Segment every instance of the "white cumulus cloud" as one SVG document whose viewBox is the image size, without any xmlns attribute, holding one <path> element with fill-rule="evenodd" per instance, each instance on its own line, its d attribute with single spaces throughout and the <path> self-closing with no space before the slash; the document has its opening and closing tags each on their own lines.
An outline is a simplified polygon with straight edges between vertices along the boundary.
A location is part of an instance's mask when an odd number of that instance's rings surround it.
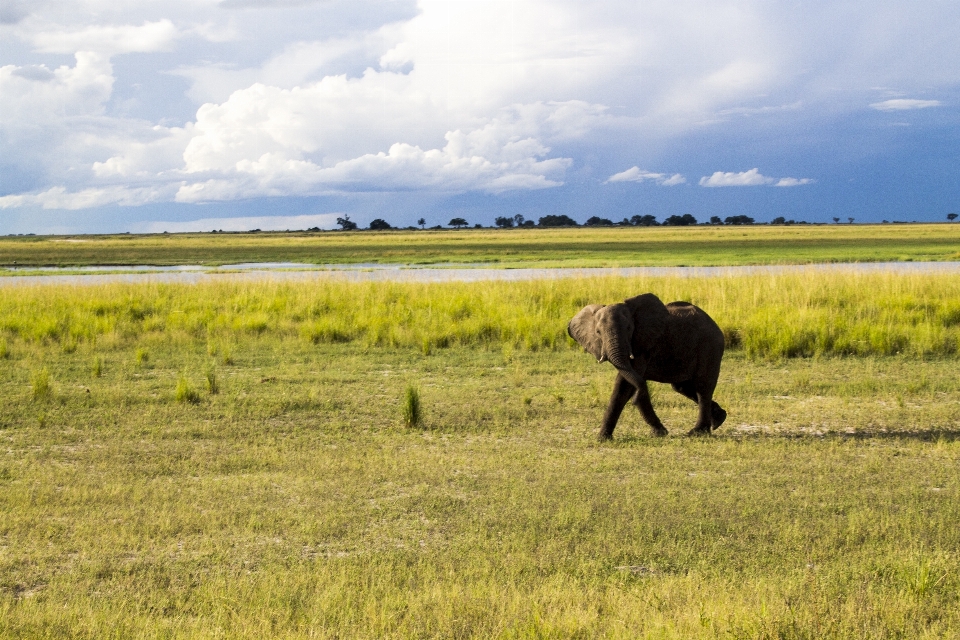
<svg viewBox="0 0 960 640">
<path fill-rule="evenodd" d="M 815 180 L 807 178 L 797 178 L 787 177 L 778 179 L 762 175 L 757 167 L 747 171 L 739 172 L 715 172 L 709 177 L 705 176 L 700 179 L 699 185 L 703 187 L 731 187 L 754 186 L 767 186 L 788 187 L 812 184 Z"/>
<path fill-rule="evenodd" d="M 134 225 L 133 231 L 140 233 L 161 233 L 165 231 L 174 233 L 220 231 L 247 231 L 255 229 L 267 231 L 304 230 L 316 227 L 324 229 L 335 228 L 337 217 L 344 214 L 330 213 L 328 214 L 312 214 L 292 216 L 256 216 L 203 218 L 189 221 L 150 221 Z"/>
<path fill-rule="evenodd" d="M 882 111 L 895 111 L 914 110 L 942 106 L 941 102 L 937 100 L 903 99 L 891 99 L 870 104 L 871 108 Z"/>
<path fill-rule="evenodd" d="M 611 176 L 604 182 L 608 183 L 615 182 L 638 182 L 651 181 L 662 186 L 673 186 L 686 183 L 686 178 L 682 175 L 678 173 L 671 174 L 651 172 L 639 169 L 639 167 L 635 166 Z"/>
<path fill-rule="evenodd" d="M 786 177 L 778 180 L 772 185 L 776 187 L 790 187 L 806 185 L 814 183 L 814 180 L 809 178 L 798 178 Z"/>
<path fill-rule="evenodd" d="M 37 50 L 46 53 L 63 53 L 72 54 L 78 51 L 91 51 L 109 55 L 123 53 L 166 51 L 179 35 L 178 29 L 168 18 L 152 22 L 146 21 L 141 25 L 92 25 L 79 28 L 69 28 L 59 27 L 34 33 L 30 38 Z"/>
</svg>

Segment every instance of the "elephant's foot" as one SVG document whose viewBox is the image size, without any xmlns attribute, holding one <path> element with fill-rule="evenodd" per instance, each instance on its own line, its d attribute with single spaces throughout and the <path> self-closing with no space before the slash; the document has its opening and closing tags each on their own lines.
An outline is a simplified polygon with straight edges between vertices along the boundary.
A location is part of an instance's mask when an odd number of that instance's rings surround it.
<svg viewBox="0 0 960 640">
<path fill-rule="evenodd" d="M 723 423 L 727 416 L 727 412 L 718 405 L 715 405 L 711 412 L 711 417 L 713 428 L 714 430 L 719 428 Z"/>
<path fill-rule="evenodd" d="M 698 426 L 689 431 L 687 434 L 688 437 L 692 437 L 707 436 L 711 435 L 711 429 L 709 425 L 705 427 Z"/>
<path fill-rule="evenodd" d="M 666 437 L 669 433 L 667 429 L 662 426 L 656 427 L 651 427 L 651 435 L 655 437 Z"/>
<path fill-rule="evenodd" d="M 602 430 L 598 433 L 597 438 L 600 442 L 604 442 L 612 440 L 613 435 L 611 431 Z"/>
</svg>

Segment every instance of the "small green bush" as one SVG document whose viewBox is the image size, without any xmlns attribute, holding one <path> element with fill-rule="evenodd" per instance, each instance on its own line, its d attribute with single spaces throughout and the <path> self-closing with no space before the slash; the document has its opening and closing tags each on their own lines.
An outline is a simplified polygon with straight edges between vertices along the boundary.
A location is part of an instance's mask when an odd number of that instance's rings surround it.
<svg viewBox="0 0 960 640">
<path fill-rule="evenodd" d="M 103 360 L 99 355 L 94 357 L 92 368 L 92 373 L 93 377 L 98 378 L 102 377 L 103 369 Z"/>
<path fill-rule="evenodd" d="M 49 372 L 45 367 L 34 373 L 31 380 L 33 397 L 36 401 L 47 399 L 51 394 L 51 385 Z"/>
<path fill-rule="evenodd" d="M 219 393 L 219 384 L 216 371 L 213 367 L 209 367 L 206 372 L 207 390 L 211 395 L 215 395 Z"/>
<path fill-rule="evenodd" d="M 175 394 L 175 399 L 179 402 L 199 403 L 200 399 L 199 393 L 191 386 L 185 375 L 181 374 L 178 378 Z"/>
<path fill-rule="evenodd" d="M 402 418 L 405 426 L 412 428 L 419 426 L 422 420 L 422 408 L 420 396 L 418 389 L 413 386 L 408 386 L 405 391 L 401 405 Z"/>
</svg>

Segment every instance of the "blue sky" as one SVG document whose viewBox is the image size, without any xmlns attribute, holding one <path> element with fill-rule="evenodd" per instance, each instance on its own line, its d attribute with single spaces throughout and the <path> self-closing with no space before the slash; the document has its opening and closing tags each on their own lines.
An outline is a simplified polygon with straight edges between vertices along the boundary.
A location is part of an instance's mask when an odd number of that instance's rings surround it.
<svg viewBox="0 0 960 640">
<path fill-rule="evenodd" d="M 960 4 L 954 2 L 709 0 L 600 1 L 488 0 L 139 0 L 3 0 L 0 4 L 0 234 L 330 227 L 345 213 L 363 226 L 376 217 L 404 227 L 423 217 L 432 226 L 460 216 L 489 226 L 496 216 L 566 214 L 582 222 L 594 214 L 617 220 L 637 214 L 692 214 L 699 219 L 745 214 L 765 222 L 777 216 L 817 222 L 840 219 L 941 221 L 960 207 Z"/>
</svg>

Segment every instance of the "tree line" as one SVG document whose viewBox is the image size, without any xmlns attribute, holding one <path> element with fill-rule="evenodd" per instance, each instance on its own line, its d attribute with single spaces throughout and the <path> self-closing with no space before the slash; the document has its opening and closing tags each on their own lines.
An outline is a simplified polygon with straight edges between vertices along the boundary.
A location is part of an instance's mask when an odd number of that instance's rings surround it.
<svg viewBox="0 0 960 640">
<path fill-rule="evenodd" d="M 649 214 L 632 216 L 617 222 L 597 216 L 592 216 L 582 225 L 565 214 L 541 216 L 536 223 L 520 214 L 511 217 L 505 216 L 495 217 L 495 225 L 499 228 L 564 227 L 664 226 L 723 225 L 752 225 L 756 223 L 754 218 L 744 215 L 728 216 L 722 220 L 719 216 L 711 216 L 707 222 L 701 223 L 692 215 L 688 213 L 680 215 L 672 215 L 659 222 L 655 216 Z M 358 225 L 347 215 L 337 218 L 337 223 L 343 231 L 358 230 Z M 402 227 L 394 227 L 381 218 L 375 218 L 369 225 L 369 230 L 388 230 Z M 770 221 L 770 225 L 810 224 L 804 220 L 798 221 L 779 216 Z M 453 217 L 446 226 L 458 229 L 472 226 L 465 218 Z M 416 222 L 422 230 L 426 228 L 426 220 L 421 218 Z M 951 223 L 958 217 L 956 213 L 951 213 L 946 216 Z M 435 225 L 430 229 L 443 229 L 443 225 Z M 480 223 L 472 225 L 475 228 L 484 228 Z M 840 218 L 834 217 L 834 222 L 839 224 Z M 850 224 L 854 223 L 854 218 L 848 218 Z M 315 227 L 307 231 L 321 231 Z"/>
</svg>

